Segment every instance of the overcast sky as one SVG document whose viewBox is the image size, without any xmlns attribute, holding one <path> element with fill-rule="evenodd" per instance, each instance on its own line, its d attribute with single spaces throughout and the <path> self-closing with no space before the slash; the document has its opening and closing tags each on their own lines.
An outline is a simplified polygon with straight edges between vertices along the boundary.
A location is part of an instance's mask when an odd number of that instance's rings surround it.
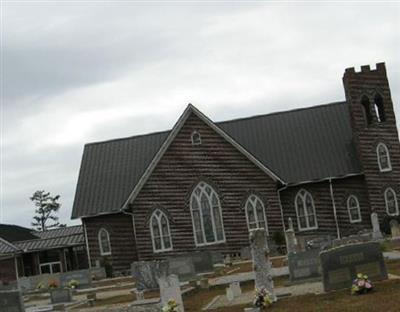
<svg viewBox="0 0 400 312">
<path fill-rule="evenodd" d="M 75 3 L 25 2 L 5 2 L 2 8 L 2 121 L 1 222 L 30 226 L 34 208 L 29 198 L 35 190 L 42 189 L 61 195 L 61 221 L 71 225 L 70 216 L 83 147 L 88 142 L 146 133 L 171 128 L 188 103 L 192 103 L 213 120 L 217 121 L 344 100 L 341 78 L 345 68 L 386 61 L 397 116 L 400 121 L 400 4 L 364 3 L 343 4 L 288 3 L 284 4 L 247 2 L 235 3 L 149 3 Z"/>
</svg>

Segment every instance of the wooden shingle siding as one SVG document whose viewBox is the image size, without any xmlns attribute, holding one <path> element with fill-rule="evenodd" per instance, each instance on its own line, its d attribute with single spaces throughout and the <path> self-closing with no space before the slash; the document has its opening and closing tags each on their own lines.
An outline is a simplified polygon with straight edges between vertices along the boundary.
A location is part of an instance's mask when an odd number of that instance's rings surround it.
<svg viewBox="0 0 400 312">
<path fill-rule="evenodd" d="M 111 249 L 112 253 L 107 258 L 111 260 L 114 271 L 120 271 L 129 269 L 131 263 L 137 259 L 135 240 L 133 232 L 132 217 L 129 215 L 119 213 L 117 214 L 112 214 L 88 218 L 82 220 L 86 228 L 87 235 L 90 255 L 91 265 L 96 266 L 96 260 L 101 261 L 102 257 L 100 253 L 98 238 L 98 233 L 101 228 L 105 228 L 108 232 L 110 236 Z"/>
<path fill-rule="evenodd" d="M 337 231 L 331 194 L 329 181 L 324 182 L 306 184 L 289 188 L 281 192 L 281 199 L 283 207 L 283 212 L 286 226 L 289 217 L 292 218 L 296 234 L 302 236 L 322 234 L 328 234 L 336 239 Z M 351 234 L 355 234 L 363 229 L 367 229 L 371 228 L 370 215 L 371 211 L 365 185 L 364 179 L 361 175 L 360 177 L 350 177 L 345 179 L 335 180 L 332 181 L 335 202 L 338 222 L 341 236 L 347 236 Z M 306 231 L 299 231 L 295 206 L 295 199 L 297 192 L 302 189 L 307 191 L 313 196 L 317 217 L 318 229 Z M 347 205 L 347 198 L 351 195 L 356 195 L 359 201 L 362 220 L 360 223 L 350 223 Z"/>
<path fill-rule="evenodd" d="M 370 70 L 366 67 L 362 68 L 362 72 L 356 73 L 351 70 L 346 71 L 343 79 L 346 93 L 346 97 L 351 111 L 354 140 L 356 142 L 358 155 L 362 166 L 372 210 L 377 212 L 381 221 L 386 214 L 386 210 L 383 191 L 390 186 L 396 191 L 399 203 L 400 201 L 400 147 L 395 115 L 385 68 L 384 64 L 377 64 L 377 70 Z M 362 107 L 360 104 L 362 96 L 367 96 L 371 103 L 371 109 L 374 102 L 374 97 L 377 92 L 382 96 L 386 118 L 385 122 L 378 123 L 375 112 L 372 108 L 370 113 L 373 117 L 372 123 L 366 127 Z M 392 167 L 392 171 L 388 172 L 380 172 L 377 160 L 376 147 L 381 142 L 388 146 L 390 154 Z"/>
<path fill-rule="evenodd" d="M 203 249 L 220 251 L 226 253 L 240 252 L 241 247 L 248 245 L 248 232 L 245 213 L 243 207 L 248 195 L 253 192 L 259 194 L 265 205 L 270 234 L 282 230 L 281 216 L 275 182 L 252 163 L 235 148 L 197 117 L 192 114 L 167 150 L 161 160 L 132 205 L 135 219 L 137 248 L 139 260 L 158 258 L 179 253 Z M 196 248 L 194 240 L 192 220 L 189 203 L 192 190 L 201 180 L 210 184 L 218 194 L 221 203 L 226 243 Z M 169 213 L 172 238 L 173 250 L 165 253 L 153 253 L 152 244 L 149 227 L 146 221 L 154 208 L 159 206 L 164 208 Z M 191 142 L 191 134 L 195 129 L 200 133 L 202 144 L 193 146 Z"/>
</svg>

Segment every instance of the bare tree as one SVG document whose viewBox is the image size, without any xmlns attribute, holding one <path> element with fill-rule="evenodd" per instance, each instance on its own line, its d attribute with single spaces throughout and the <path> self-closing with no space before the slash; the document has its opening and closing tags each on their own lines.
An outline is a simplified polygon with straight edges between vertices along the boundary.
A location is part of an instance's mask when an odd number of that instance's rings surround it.
<svg viewBox="0 0 400 312">
<path fill-rule="evenodd" d="M 58 218 L 57 214 L 61 206 L 61 205 L 58 201 L 61 195 L 51 196 L 49 192 L 46 193 L 43 189 L 40 191 L 36 191 L 30 198 L 34 203 L 37 208 L 35 211 L 36 216 L 33 216 L 34 222 L 30 223 L 36 230 L 40 231 L 44 231 L 55 228 L 61 227 L 65 227 L 65 224 L 61 224 L 58 222 Z M 53 221 L 52 225 L 47 223 Z"/>
</svg>

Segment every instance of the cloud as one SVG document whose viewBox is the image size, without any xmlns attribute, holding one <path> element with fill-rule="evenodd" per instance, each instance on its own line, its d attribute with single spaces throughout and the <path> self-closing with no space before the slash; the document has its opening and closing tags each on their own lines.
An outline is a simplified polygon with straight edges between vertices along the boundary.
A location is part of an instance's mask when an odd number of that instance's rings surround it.
<svg viewBox="0 0 400 312">
<path fill-rule="evenodd" d="M 88 142 L 170 129 L 189 101 L 214 120 L 223 120 L 344 100 L 341 78 L 346 67 L 386 61 L 397 117 L 400 113 L 398 102 L 400 98 L 400 46 L 400 4 L 300 4 L 212 3 L 166 4 L 122 3 L 75 3 L 60 3 L 5 3 L 3 15 L 4 86 L 2 131 L 3 184 L 2 205 L 4 222 L 29 225 L 33 209 L 28 197 L 38 188 L 61 194 L 63 222 L 68 221 L 72 205 L 83 145 Z"/>
</svg>

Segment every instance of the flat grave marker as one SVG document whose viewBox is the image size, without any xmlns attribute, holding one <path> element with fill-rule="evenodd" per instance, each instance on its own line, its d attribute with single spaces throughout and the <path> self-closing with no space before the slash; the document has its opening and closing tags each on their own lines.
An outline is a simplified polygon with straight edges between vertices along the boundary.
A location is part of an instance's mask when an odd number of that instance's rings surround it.
<svg viewBox="0 0 400 312">
<path fill-rule="evenodd" d="M 0 291 L 0 310 L 3 312 L 23 312 L 25 311 L 23 302 L 21 294 L 18 290 L 3 290 L 5 291 Z"/>
</svg>

